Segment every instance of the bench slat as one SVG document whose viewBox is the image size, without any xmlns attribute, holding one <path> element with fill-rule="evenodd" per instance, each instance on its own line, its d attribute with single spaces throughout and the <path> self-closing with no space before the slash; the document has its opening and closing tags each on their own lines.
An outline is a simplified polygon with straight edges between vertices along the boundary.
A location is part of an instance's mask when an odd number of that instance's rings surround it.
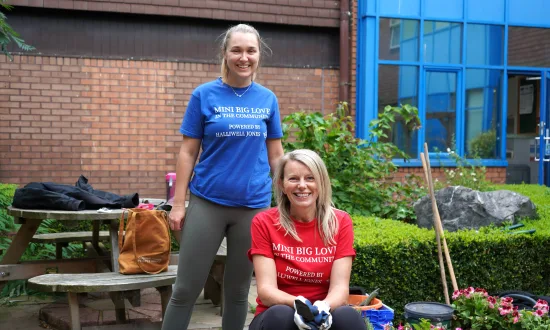
<svg viewBox="0 0 550 330">
<path fill-rule="evenodd" d="M 153 275 L 146 274 L 126 275 L 112 272 L 108 273 L 80 274 L 48 274 L 35 277 L 28 280 L 29 288 L 36 290 L 47 292 L 105 292 L 135 290 L 139 289 L 171 285 L 175 283 L 177 270 L 177 266 L 169 266 L 168 271 Z"/>
<path fill-rule="evenodd" d="M 65 243 L 79 241 L 92 241 L 92 231 L 83 231 L 81 232 L 66 232 L 54 233 L 40 234 L 34 235 L 31 241 L 37 243 Z M 99 231 L 99 240 L 108 240 L 110 236 L 108 231 Z"/>
</svg>

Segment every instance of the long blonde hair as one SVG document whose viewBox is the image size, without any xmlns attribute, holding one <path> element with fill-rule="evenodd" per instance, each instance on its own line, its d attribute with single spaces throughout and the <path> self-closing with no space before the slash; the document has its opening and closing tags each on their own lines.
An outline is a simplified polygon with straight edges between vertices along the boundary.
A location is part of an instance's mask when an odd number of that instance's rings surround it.
<svg viewBox="0 0 550 330">
<path fill-rule="evenodd" d="M 227 83 L 229 72 L 229 68 L 226 62 L 225 55 L 229 41 L 233 33 L 239 32 L 242 33 L 251 33 L 255 35 L 258 41 L 258 50 L 260 54 L 260 60 L 263 53 L 267 51 L 271 51 L 270 49 L 260 36 L 258 31 L 253 27 L 249 25 L 245 24 L 238 24 L 238 25 L 230 27 L 223 35 L 220 47 L 221 65 L 221 75 L 223 83 Z M 261 61 L 258 61 L 258 67 L 252 76 L 252 81 L 255 79 L 257 71 L 259 67 Z"/>
<path fill-rule="evenodd" d="M 298 241 L 302 242 L 296 231 L 295 225 L 290 217 L 290 201 L 283 189 L 284 171 L 285 167 L 289 161 L 297 161 L 305 165 L 312 173 L 318 188 L 318 197 L 316 203 L 316 213 L 315 215 L 320 235 L 325 245 L 335 245 L 334 237 L 338 231 L 338 222 L 333 208 L 331 184 L 327 169 L 322 159 L 313 151 L 306 149 L 298 149 L 285 154 L 280 160 L 274 174 L 274 187 L 278 208 L 280 215 L 280 226 L 283 227 L 287 234 L 291 236 Z"/>
</svg>

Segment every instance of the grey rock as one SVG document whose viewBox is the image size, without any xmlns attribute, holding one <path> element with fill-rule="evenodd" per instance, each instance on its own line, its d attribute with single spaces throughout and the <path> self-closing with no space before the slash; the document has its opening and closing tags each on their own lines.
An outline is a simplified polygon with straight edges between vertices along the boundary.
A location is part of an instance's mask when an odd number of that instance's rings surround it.
<svg viewBox="0 0 550 330">
<path fill-rule="evenodd" d="M 521 218 L 537 218 L 536 205 L 527 197 L 511 191 L 503 190 L 488 192 L 482 192 L 459 186 L 445 187 L 435 192 L 435 196 L 440 216 L 444 229 L 450 231 L 454 231 L 462 229 L 476 229 L 493 224 L 498 226 L 506 222 L 516 223 Z M 417 218 L 417 226 L 424 228 L 433 228 L 433 216 L 431 200 L 429 195 L 423 197 L 413 204 Z"/>
</svg>

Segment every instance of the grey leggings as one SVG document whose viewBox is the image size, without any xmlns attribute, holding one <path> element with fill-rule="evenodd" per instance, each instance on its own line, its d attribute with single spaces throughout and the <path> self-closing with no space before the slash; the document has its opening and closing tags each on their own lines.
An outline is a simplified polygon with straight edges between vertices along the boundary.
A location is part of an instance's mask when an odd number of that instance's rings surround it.
<svg viewBox="0 0 550 330">
<path fill-rule="evenodd" d="M 161 330 L 186 330 L 189 324 L 194 305 L 206 281 L 211 266 L 223 237 L 227 236 L 227 255 L 223 285 L 224 311 L 222 321 L 222 330 L 243 330 L 248 308 L 248 297 L 253 267 L 247 256 L 247 252 L 251 245 L 250 227 L 253 216 L 264 209 L 254 209 L 242 207 L 227 207 L 207 201 L 191 194 L 182 231 L 179 255 L 177 276 L 172 296 L 168 305 Z"/>
</svg>

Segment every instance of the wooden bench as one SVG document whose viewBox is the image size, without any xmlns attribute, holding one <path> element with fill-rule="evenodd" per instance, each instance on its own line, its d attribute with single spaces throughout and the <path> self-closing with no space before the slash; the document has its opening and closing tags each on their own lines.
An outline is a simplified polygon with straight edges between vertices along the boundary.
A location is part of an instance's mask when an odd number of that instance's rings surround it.
<svg viewBox="0 0 550 330">
<path fill-rule="evenodd" d="M 83 231 L 81 232 L 65 232 L 55 233 L 41 234 L 37 234 L 32 237 L 31 242 L 38 243 L 46 243 L 55 244 L 56 248 L 56 259 L 62 259 L 62 248 L 68 246 L 68 243 L 73 242 L 91 242 L 93 239 L 93 235 L 92 231 Z M 108 231 L 100 231 L 98 239 L 100 241 L 108 241 L 110 238 Z"/>
<path fill-rule="evenodd" d="M 31 278 L 28 282 L 29 288 L 40 291 L 47 292 L 66 292 L 68 297 L 71 325 L 71 330 L 81 330 L 81 326 L 79 313 L 78 293 L 100 292 L 108 292 L 115 305 L 117 323 L 122 323 L 126 321 L 126 309 L 125 300 L 127 296 L 134 296 L 137 290 L 154 287 L 159 291 L 161 297 L 162 315 L 163 317 L 172 293 L 172 286 L 175 282 L 177 270 L 177 266 L 171 265 L 168 271 L 153 275 L 144 274 L 130 275 L 124 275 L 117 272 L 112 272 L 88 274 L 47 274 Z"/>
</svg>

